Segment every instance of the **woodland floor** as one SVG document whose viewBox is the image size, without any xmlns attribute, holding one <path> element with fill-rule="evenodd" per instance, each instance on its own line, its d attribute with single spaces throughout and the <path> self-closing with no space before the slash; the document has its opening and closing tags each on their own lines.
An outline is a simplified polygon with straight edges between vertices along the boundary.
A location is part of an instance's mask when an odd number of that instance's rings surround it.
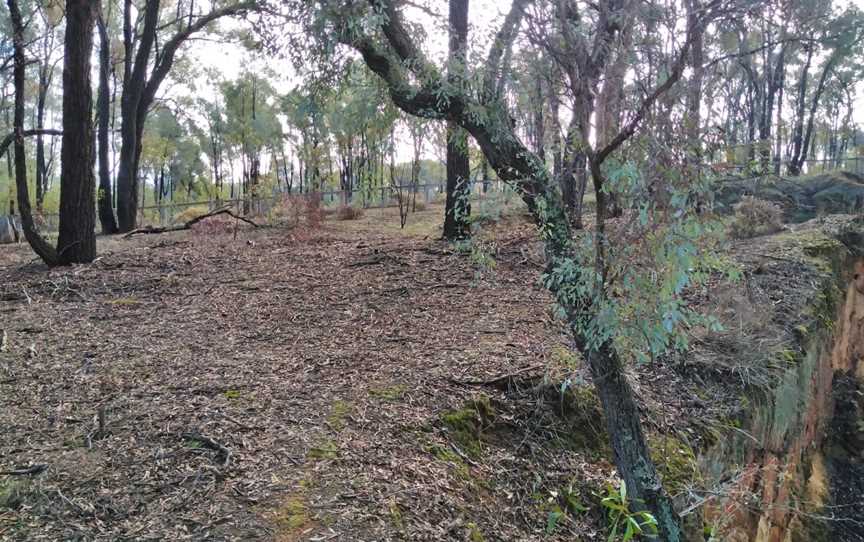
<svg viewBox="0 0 864 542">
<path fill-rule="evenodd" d="M 487 540 L 606 540 L 598 495 L 613 476 L 597 406 L 587 397 L 582 410 L 562 417 L 563 403 L 538 390 L 537 382 L 582 378 L 538 280 L 541 266 L 532 226 L 518 216 L 494 228 L 494 267 L 437 239 L 439 206 L 409 217 L 409 229 L 401 232 L 393 210 L 373 211 L 357 222 L 326 221 L 320 230 L 302 235 L 283 229 L 227 228 L 100 240 L 100 258 L 92 265 L 50 270 L 35 262 L 26 246 L 0 247 L 0 327 L 8 338 L 0 358 L 0 472 L 35 464 L 48 465 L 39 475 L 0 477 L 0 540 Z M 689 397 L 673 387 L 674 373 L 635 375 L 646 386 L 655 381 L 671 398 L 641 390 L 642 400 L 687 403 Z M 675 424 L 682 411 L 668 408 L 652 422 L 659 430 Z"/>
</svg>

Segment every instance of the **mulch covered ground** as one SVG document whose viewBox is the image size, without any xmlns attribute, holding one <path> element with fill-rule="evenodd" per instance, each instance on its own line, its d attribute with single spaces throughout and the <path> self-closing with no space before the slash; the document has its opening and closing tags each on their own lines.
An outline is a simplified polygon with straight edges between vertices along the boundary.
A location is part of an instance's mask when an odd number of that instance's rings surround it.
<svg viewBox="0 0 864 542">
<path fill-rule="evenodd" d="M 488 229 L 472 250 L 437 241 L 439 207 L 413 215 L 403 232 L 392 210 L 372 212 L 355 222 L 326 221 L 319 230 L 258 229 L 219 222 L 192 231 L 100 240 L 100 257 L 93 265 L 51 270 L 34 261 L 26 246 L 0 247 L 0 470 L 17 474 L 0 475 L 0 540 L 471 540 L 606 540 L 606 522 L 598 502 L 614 474 L 599 408 L 586 386 L 587 378 L 551 310 L 549 295 L 538 285 L 541 258 L 532 226 L 518 216 Z M 634 385 L 667 484 L 686 502 L 699 474 L 689 469 L 712 420 L 730 415 L 729 394 L 698 370 L 689 383 L 672 364 L 634 368 Z M 566 401 L 557 391 L 563 381 L 573 385 Z M 733 317 L 740 320 L 739 307 L 722 307 Z"/>
<path fill-rule="evenodd" d="M 0 477 L 0 540 L 166 540 L 482 540 L 597 539 L 602 522 L 597 513 L 570 514 L 550 523 L 568 503 L 590 507 L 612 471 L 595 433 L 602 424 L 596 417 L 585 423 L 582 442 L 572 442 L 573 422 L 564 419 L 556 401 L 519 385 L 568 366 L 566 339 L 551 317 L 548 297 L 537 284 L 539 255 L 528 250 L 533 240 L 531 226 L 519 223 L 494 248 L 495 268 L 421 232 L 411 237 L 380 225 L 381 216 L 370 216 L 355 224 L 329 222 L 319 231 L 301 236 L 283 229 L 227 228 L 100 240 L 100 258 L 93 265 L 49 270 L 33 260 L 26 246 L 0 247 L 0 325 L 6 337 L 0 357 L 0 471 L 42 470 L 35 474 Z"/>
</svg>

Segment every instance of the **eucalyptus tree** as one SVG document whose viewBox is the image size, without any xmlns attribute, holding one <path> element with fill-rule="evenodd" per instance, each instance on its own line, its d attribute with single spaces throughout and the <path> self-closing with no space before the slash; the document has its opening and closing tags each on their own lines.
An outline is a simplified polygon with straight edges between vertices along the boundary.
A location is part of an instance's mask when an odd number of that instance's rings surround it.
<svg viewBox="0 0 864 542">
<path fill-rule="evenodd" d="M 45 118 L 49 95 L 57 65 L 63 58 L 59 51 L 61 44 L 58 38 L 63 17 L 63 9 L 58 2 L 47 2 L 36 7 L 41 28 L 40 49 L 38 57 L 38 85 L 36 105 L 36 130 L 42 131 L 45 127 Z M 49 187 L 50 171 L 53 160 L 53 145 L 50 149 L 50 156 L 46 158 L 45 139 L 41 133 L 36 135 L 36 175 L 35 179 L 36 197 L 36 210 L 42 213 L 46 194 Z"/>
<path fill-rule="evenodd" d="M 66 24 L 64 40 L 63 97 L 63 142 L 61 158 L 61 181 L 59 235 L 56 249 L 35 230 L 27 183 L 26 159 L 24 146 L 25 59 L 24 22 L 17 0 L 7 0 L 13 32 L 14 81 L 15 97 L 13 129 L 14 133 L 15 176 L 19 208 L 25 237 L 36 253 L 50 266 L 93 261 L 96 252 L 95 233 L 95 181 L 93 173 L 95 147 L 92 120 L 93 103 L 90 76 L 90 60 L 93 42 L 93 29 L 100 3 L 89 0 L 67 0 L 65 8 Z M 46 132 L 36 130 L 31 133 Z"/>
<path fill-rule="evenodd" d="M 447 136 L 446 165 L 447 169 L 445 211 L 443 230 L 443 238 L 449 240 L 463 239 L 470 235 L 469 219 L 471 210 L 470 203 L 470 171 L 468 134 L 458 123 L 447 121 Z M 448 84 L 455 87 L 464 87 L 467 83 L 468 22 L 469 10 L 469 0 L 449 0 L 449 51 L 447 70 Z"/>
<path fill-rule="evenodd" d="M 221 100 L 225 104 L 224 139 L 227 144 L 239 149 L 241 168 L 241 184 L 244 196 L 244 207 L 248 210 L 251 198 L 256 197 L 260 180 L 260 167 L 263 151 L 282 139 L 282 129 L 278 117 L 278 104 L 274 90 L 266 78 L 250 72 L 243 72 L 236 80 L 223 82 L 220 86 Z"/>
<path fill-rule="evenodd" d="M 124 232 L 130 231 L 136 227 L 138 203 L 138 172 L 142 148 L 141 141 L 146 118 L 161 86 L 173 67 L 176 55 L 187 40 L 221 18 L 241 15 L 257 8 L 257 2 L 250 0 L 229 3 L 219 2 L 196 2 L 192 0 L 180 0 L 173 4 L 166 3 L 164 10 L 161 0 L 145 0 L 138 10 L 133 0 L 124 0 L 123 19 L 124 73 L 121 103 L 121 144 L 117 177 L 117 216 L 119 231 Z"/>
<path fill-rule="evenodd" d="M 99 177 L 97 195 L 98 216 L 103 234 L 117 234 L 118 228 L 113 208 L 113 203 L 110 160 L 111 149 L 110 145 L 111 111 L 111 75 L 114 69 L 109 28 L 112 18 L 114 2 L 109 0 L 98 15 L 97 25 L 99 38 L 99 77 L 97 101 L 98 153 L 98 163 Z"/>
<path fill-rule="evenodd" d="M 362 63 L 351 63 L 332 95 L 328 95 L 324 105 L 325 123 L 339 161 L 339 187 L 345 194 L 346 204 L 352 199 L 353 192 L 358 189 L 368 188 L 374 178 L 380 162 L 381 141 L 389 133 L 394 121 L 394 113 L 386 98 L 381 85 Z"/>
<path fill-rule="evenodd" d="M 807 58 L 801 72 L 798 85 L 798 96 L 796 106 L 796 115 L 792 139 L 790 144 L 791 150 L 788 167 L 790 175 L 799 175 L 802 171 L 805 160 L 810 156 L 814 138 L 814 128 L 816 116 L 826 89 L 842 63 L 848 60 L 857 63 L 864 50 L 864 15 L 856 6 L 852 5 L 829 21 L 825 29 L 825 35 L 818 42 L 824 49 L 824 59 L 819 66 L 815 86 L 807 93 L 810 80 L 808 72 L 813 64 L 817 43 L 810 43 L 807 48 Z"/>
<path fill-rule="evenodd" d="M 307 22 L 307 32 L 321 40 L 321 51 L 331 52 L 334 40 L 354 50 L 387 85 L 391 99 L 401 109 L 415 116 L 455 122 L 472 135 L 501 180 L 512 183 L 533 215 L 546 248 L 547 268 L 543 281 L 555 296 L 560 315 L 566 320 L 575 345 L 586 361 L 603 408 L 616 464 L 634 502 L 642 504 L 656 515 L 662 540 L 675 541 L 682 539 L 677 517 L 651 459 L 636 403 L 624 369 L 627 356 L 620 350 L 624 327 L 626 295 L 619 298 L 613 293 L 629 287 L 654 292 L 652 317 L 663 313 L 662 322 L 644 318 L 638 325 L 648 332 L 651 354 L 674 342 L 672 338 L 683 317 L 679 297 L 684 287 L 699 277 L 691 276 L 696 250 L 692 241 L 675 251 L 674 246 L 698 231 L 696 213 L 655 213 L 651 201 L 633 200 L 642 219 L 633 221 L 633 227 L 643 224 L 657 229 L 651 238 L 663 240 L 658 252 L 678 259 L 638 279 L 638 266 L 627 266 L 616 260 L 607 235 L 607 192 L 637 176 L 618 173 L 607 175 L 600 166 L 634 134 L 659 97 L 675 85 L 684 70 L 696 29 L 705 27 L 717 8 L 717 2 L 705 5 L 698 15 L 700 25 L 688 24 L 686 36 L 668 70 L 668 78 L 646 94 L 616 135 L 600 148 L 590 151 L 589 164 L 597 199 L 594 229 L 574 241 L 559 193 L 544 163 L 518 139 L 509 113 L 496 91 L 502 71 L 502 60 L 522 22 L 527 1 L 515 0 L 496 34 L 483 64 L 457 86 L 424 52 L 407 29 L 400 4 L 384 0 L 345 3 L 334 0 L 311 6 L 304 2 L 287 2 L 295 18 Z M 620 20 L 621 2 L 603 1 L 591 4 L 599 17 Z M 573 19 L 585 6 L 568 3 L 566 16 Z M 618 26 L 609 24 L 607 40 L 617 36 Z M 623 284 L 617 283 L 618 272 L 628 277 Z M 678 204 L 689 200 L 684 194 L 674 199 Z M 662 224 L 663 217 L 675 216 L 674 222 Z"/>
<path fill-rule="evenodd" d="M 317 87 L 313 85 L 306 88 L 297 88 L 285 95 L 281 101 L 281 108 L 286 117 L 289 124 L 296 133 L 299 165 L 299 188 L 301 192 L 305 189 L 307 192 L 320 190 L 323 181 L 322 172 L 325 158 L 329 158 L 329 151 L 328 146 L 329 134 L 326 122 L 326 104 L 329 93 L 327 89 Z"/>
</svg>

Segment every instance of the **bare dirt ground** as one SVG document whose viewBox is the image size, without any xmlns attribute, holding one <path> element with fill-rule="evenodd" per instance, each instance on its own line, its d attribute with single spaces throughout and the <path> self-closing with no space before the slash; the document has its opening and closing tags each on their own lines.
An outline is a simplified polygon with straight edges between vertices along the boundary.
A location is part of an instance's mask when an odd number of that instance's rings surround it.
<svg viewBox="0 0 864 542">
<path fill-rule="evenodd" d="M 0 476 L 0 540 L 546 540 L 601 539 L 595 494 L 614 473 L 604 453 L 598 411 L 587 407 L 583 416 L 562 418 L 560 404 L 535 392 L 520 392 L 512 375 L 536 382 L 546 374 L 553 381 L 571 369 L 566 339 L 550 315 L 548 295 L 537 285 L 539 256 L 531 253 L 532 227 L 516 219 L 494 247 L 495 268 L 436 239 L 438 207 L 411 217 L 407 233 L 400 232 L 392 210 L 372 212 L 354 223 L 327 221 L 321 230 L 302 239 L 283 229 L 199 231 L 100 240 L 100 258 L 92 265 L 50 271 L 34 261 L 26 246 L 0 248 L 0 328 L 7 334 L 0 357 L 0 472 L 43 464 L 47 469 L 35 475 Z M 593 510 L 549 522 L 558 510 L 583 506 Z"/>
</svg>

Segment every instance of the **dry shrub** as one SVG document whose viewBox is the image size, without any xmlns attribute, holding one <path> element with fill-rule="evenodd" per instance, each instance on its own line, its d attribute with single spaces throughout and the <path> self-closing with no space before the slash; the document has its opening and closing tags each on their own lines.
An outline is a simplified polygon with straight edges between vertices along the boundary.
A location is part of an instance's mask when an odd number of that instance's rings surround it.
<svg viewBox="0 0 864 542">
<path fill-rule="evenodd" d="M 734 216 L 730 225 L 730 234 L 736 238 L 748 238 L 775 233 L 783 229 L 783 213 L 781 208 L 776 204 L 750 196 L 744 196 L 734 207 Z"/>
<path fill-rule="evenodd" d="M 396 193 L 392 199 L 392 204 L 397 206 L 401 203 L 403 207 L 405 206 L 412 211 L 423 211 L 426 209 L 426 205 L 422 198 L 418 195 L 416 196 L 410 192 L 405 192 L 401 193 Z"/>
<path fill-rule="evenodd" d="M 223 214 L 209 217 L 193 225 L 191 229 L 193 233 L 206 236 L 218 234 L 229 233 L 240 227 L 250 227 L 244 224 L 239 223 L 235 219 Z"/>
<path fill-rule="evenodd" d="M 286 194 L 272 210 L 272 217 L 273 221 L 295 230 L 304 230 L 311 231 L 319 228 L 324 217 L 324 211 L 319 193 L 311 193 L 307 194 Z"/>
<path fill-rule="evenodd" d="M 207 206 L 200 205 L 196 206 L 191 206 L 178 213 L 173 216 L 173 222 L 179 224 L 183 224 L 198 217 L 206 214 L 210 212 L 210 210 Z"/>
<path fill-rule="evenodd" d="M 359 208 L 349 205 L 342 205 L 335 211 L 335 216 L 337 220 L 356 220 L 361 218 L 365 215 L 363 209 Z"/>
</svg>

